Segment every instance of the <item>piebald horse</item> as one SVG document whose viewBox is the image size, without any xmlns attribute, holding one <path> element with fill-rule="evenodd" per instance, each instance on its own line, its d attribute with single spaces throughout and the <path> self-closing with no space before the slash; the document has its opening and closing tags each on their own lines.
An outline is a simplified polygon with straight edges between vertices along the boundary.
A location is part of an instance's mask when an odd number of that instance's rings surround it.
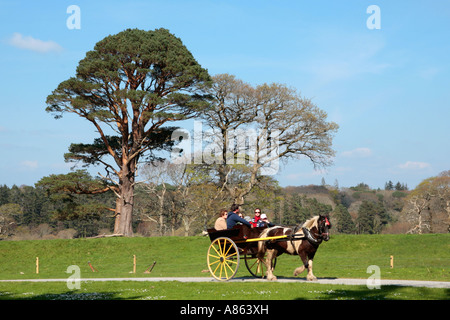
<svg viewBox="0 0 450 320">
<path fill-rule="evenodd" d="M 291 255 L 298 255 L 304 264 L 294 270 L 294 276 L 298 275 L 306 269 L 308 270 L 307 277 L 307 281 L 316 281 L 317 279 L 313 274 L 312 268 L 314 255 L 322 241 L 328 241 L 330 237 L 329 232 L 331 225 L 327 217 L 319 215 L 307 220 L 301 227 L 299 226 L 294 229 L 277 226 L 272 227 L 265 230 L 260 234 L 261 238 L 281 236 L 287 235 L 287 238 L 275 240 L 259 241 L 258 246 L 258 258 L 266 265 L 268 281 L 277 279 L 273 273 L 273 269 L 272 265 L 273 259 L 283 253 L 287 253 Z M 263 256 L 267 253 L 266 260 Z"/>
</svg>

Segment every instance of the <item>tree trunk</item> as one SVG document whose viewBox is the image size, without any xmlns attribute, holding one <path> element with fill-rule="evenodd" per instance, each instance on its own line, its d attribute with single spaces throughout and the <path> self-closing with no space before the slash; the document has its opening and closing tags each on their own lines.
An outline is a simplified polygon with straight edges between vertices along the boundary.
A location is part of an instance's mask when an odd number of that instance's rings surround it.
<svg viewBox="0 0 450 320">
<path fill-rule="evenodd" d="M 127 237 L 131 236 L 133 235 L 132 226 L 132 216 L 134 204 L 134 183 L 135 175 L 134 170 L 129 170 L 128 166 L 124 166 L 123 170 L 121 171 L 122 175 L 120 180 L 120 213 L 119 224 L 118 228 L 117 233 L 122 234 Z"/>
<path fill-rule="evenodd" d="M 184 225 L 184 236 L 189 236 L 190 226 L 191 222 L 189 217 L 185 216 L 182 218 Z"/>
<path fill-rule="evenodd" d="M 118 197 L 116 197 L 116 202 L 115 219 L 114 230 L 114 234 L 119 234 L 120 219 L 121 213 L 121 199 Z"/>
<path fill-rule="evenodd" d="M 161 195 L 157 195 L 157 196 L 159 200 L 159 230 L 160 236 L 163 236 L 164 234 L 164 205 L 166 190 L 166 186 L 164 181 L 163 180 L 162 185 L 163 187 Z"/>
</svg>

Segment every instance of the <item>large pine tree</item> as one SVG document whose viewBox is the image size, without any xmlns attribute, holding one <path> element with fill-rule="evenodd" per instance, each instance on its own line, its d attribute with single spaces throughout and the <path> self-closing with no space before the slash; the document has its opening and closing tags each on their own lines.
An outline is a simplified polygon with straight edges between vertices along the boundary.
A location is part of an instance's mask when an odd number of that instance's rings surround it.
<svg viewBox="0 0 450 320">
<path fill-rule="evenodd" d="M 211 82 L 207 70 L 201 67 L 181 41 L 166 29 L 159 29 L 152 31 L 146 31 L 135 29 L 129 29 L 114 35 L 108 36 L 96 44 L 94 50 L 87 52 L 86 57 L 80 61 L 76 71 L 76 76 L 60 83 L 47 99 L 47 110 L 59 118 L 65 113 L 73 113 L 91 123 L 100 136 L 110 160 L 102 160 L 107 171 L 112 174 L 111 180 L 117 184 L 119 201 L 119 222 L 115 231 L 126 236 L 132 235 L 132 216 L 134 201 L 134 186 L 139 160 L 155 146 L 154 136 L 165 131 L 164 125 L 196 116 L 207 107 L 204 88 Z M 118 145 L 112 145 L 108 133 L 112 129 L 119 139 L 114 139 Z"/>
</svg>

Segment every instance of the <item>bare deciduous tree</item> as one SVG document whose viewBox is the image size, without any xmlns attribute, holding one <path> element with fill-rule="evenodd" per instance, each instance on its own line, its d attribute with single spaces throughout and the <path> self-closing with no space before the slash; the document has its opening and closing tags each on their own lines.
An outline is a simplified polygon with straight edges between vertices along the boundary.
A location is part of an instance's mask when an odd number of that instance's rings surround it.
<svg viewBox="0 0 450 320">
<path fill-rule="evenodd" d="M 417 233 L 421 234 L 425 232 L 448 232 L 450 229 L 450 171 L 444 171 L 437 176 L 426 179 L 419 184 L 409 195 L 406 200 L 406 205 L 403 210 L 403 213 L 410 222 L 414 225 L 407 233 Z"/>
<path fill-rule="evenodd" d="M 212 94 L 215 99 L 212 108 L 205 112 L 203 118 L 213 130 L 215 141 L 218 145 L 214 163 L 219 179 L 219 185 L 224 186 L 236 203 L 243 204 L 245 197 L 258 182 L 258 178 L 262 173 L 269 174 L 274 174 L 278 172 L 280 160 L 297 159 L 303 156 L 309 159 L 315 167 L 325 167 L 331 165 L 334 154 L 332 147 L 332 138 L 339 126 L 335 123 L 326 121 L 327 115 L 324 111 L 319 109 L 312 101 L 301 97 L 297 91 L 280 84 L 265 84 L 254 87 L 227 74 L 213 76 Z M 242 173 L 246 180 L 231 181 L 230 176 L 238 170 Z"/>
</svg>

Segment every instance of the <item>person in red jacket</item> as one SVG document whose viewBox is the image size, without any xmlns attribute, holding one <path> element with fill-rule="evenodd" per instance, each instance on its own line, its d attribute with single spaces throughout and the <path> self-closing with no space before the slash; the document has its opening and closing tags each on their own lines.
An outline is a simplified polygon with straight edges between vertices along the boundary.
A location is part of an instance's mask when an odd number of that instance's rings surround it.
<svg viewBox="0 0 450 320">
<path fill-rule="evenodd" d="M 253 219 L 252 219 L 250 223 L 254 226 L 252 227 L 257 227 L 258 223 L 259 219 L 260 221 L 261 213 L 261 209 L 257 208 L 254 211 L 255 215 Z"/>
</svg>

